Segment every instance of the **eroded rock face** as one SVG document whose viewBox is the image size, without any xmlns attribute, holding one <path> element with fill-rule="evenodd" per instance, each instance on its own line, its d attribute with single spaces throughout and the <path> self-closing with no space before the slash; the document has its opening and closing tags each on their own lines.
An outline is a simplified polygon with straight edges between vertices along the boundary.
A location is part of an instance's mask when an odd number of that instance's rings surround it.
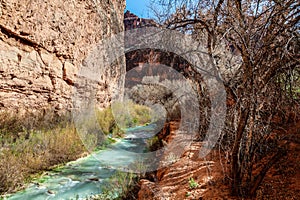
<svg viewBox="0 0 300 200">
<path fill-rule="evenodd" d="M 84 1 L 80 0 L 53 0 L 49 1 L 35 0 L 2 0 L 0 6 L 0 101 L 0 110 L 23 110 L 28 111 L 39 110 L 51 107 L 60 110 L 68 109 L 72 107 L 72 95 L 76 82 L 78 72 L 89 52 L 98 42 L 115 34 L 123 31 L 123 13 L 125 6 L 125 0 L 119 1 L 89 0 Z M 105 74 L 99 77 L 99 80 L 93 83 L 93 87 L 96 91 L 98 104 L 103 107 L 109 104 L 113 88 L 120 88 L 115 85 L 120 84 L 120 78 L 125 70 L 125 58 L 120 58 L 110 66 L 98 66 L 104 69 Z"/>
</svg>

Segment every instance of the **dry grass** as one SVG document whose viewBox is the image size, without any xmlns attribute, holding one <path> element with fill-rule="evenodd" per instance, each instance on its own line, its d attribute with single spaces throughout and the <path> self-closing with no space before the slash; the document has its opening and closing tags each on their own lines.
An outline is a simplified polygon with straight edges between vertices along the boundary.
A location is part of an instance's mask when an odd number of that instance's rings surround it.
<svg viewBox="0 0 300 200">
<path fill-rule="evenodd" d="M 52 166 L 77 159 L 85 150 L 73 124 L 67 120 L 59 122 L 48 121 L 46 126 L 44 126 L 45 121 L 39 124 L 35 124 L 38 128 L 34 130 L 32 125 L 29 130 L 27 122 L 28 118 L 21 122 L 22 119 L 18 118 L 6 113 L 7 114 L 1 116 L 0 138 L 1 142 L 0 149 L 0 193 L 4 193 L 11 192 L 20 188 L 26 182 L 29 180 L 31 175 L 50 168 Z M 36 120 L 32 117 L 31 121 L 32 123 Z"/>
</svg>

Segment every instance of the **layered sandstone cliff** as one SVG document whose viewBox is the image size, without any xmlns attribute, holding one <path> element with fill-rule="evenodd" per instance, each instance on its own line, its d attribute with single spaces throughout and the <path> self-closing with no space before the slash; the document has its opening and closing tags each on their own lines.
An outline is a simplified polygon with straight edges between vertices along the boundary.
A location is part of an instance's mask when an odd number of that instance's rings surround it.
<svg viewBox="0 0 300 200">
<path fill-rule="evenodd" d="M 39 110 L 51 107 L 57 110 L 68 109 L 72 107 L 72 97 L 78 73 L 90 51 L 98 42 L 115 34 L 123 31 L 123 14 L 125 6 L 125 0 L 119 1 L 89 0 L 84 1 L 80 0 L 53 0 L 49 1 L 33 0 L 2 0 L 0 6 L 0 110 Z M 117 88 L 115 84 L 120 84 L 120 78 L 125 69 L 125 62 L 124 58 L 120 58 L 111 66 L 100 66 L 104 73 L 93 86 L 97 94 L 97 100 L 100 106 L 106 106 L 110 101 L 113 88 Z"/>
</svg>

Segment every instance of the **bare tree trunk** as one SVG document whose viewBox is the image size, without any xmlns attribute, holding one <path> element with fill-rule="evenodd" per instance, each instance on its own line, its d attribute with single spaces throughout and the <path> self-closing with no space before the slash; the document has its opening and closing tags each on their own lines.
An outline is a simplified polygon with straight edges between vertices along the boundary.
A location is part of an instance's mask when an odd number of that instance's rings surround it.
<svg viewBox="0 0 300 200">
<path fill-rule="evenodd" d="M 240 190 L 242 180 L 241 179 L 241 167 L 239 159 L 239 153 L 240 145 L 245 128 L 248 120 L 250 111 L 249 107 L 244 108 L 246 109 L 241 110 L 240 116 L 236 133 L 234 144 L 232 152 L 232 166 L 231 170 L 232 184 L 232 194 L 235 195 L 239 195 L 241 191 Z"/>
<path fill-rule="evenodd" d="M 260 172 L 255 178 L 249 190 L 249 196 L 251 197 L 255 197 L 256 193 L 257 190 L 264 178 L 269 169 L 276 163 L 284 156 L 287 155 L 287 151 L 284 149 L 285 150 L 280 149 L 278 152 L 273 155 L 273 156 Z"/>
</svg>

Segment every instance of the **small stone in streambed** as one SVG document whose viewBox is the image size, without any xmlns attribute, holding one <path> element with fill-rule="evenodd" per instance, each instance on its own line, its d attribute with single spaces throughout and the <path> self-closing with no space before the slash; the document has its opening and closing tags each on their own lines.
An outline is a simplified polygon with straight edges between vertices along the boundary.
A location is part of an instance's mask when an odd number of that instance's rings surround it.
<svg viewBox="0 0 300 200">
<path fill-rule="evenodd" d="M 51 195 L 55 195 L 55 192 L 51 190 L 48 190 L 47 193 Z"/>
<path fill-rule="evenodd" d="M 99 181 L 99 178 L 88 178 L 89 181 Z"/>
</svg>

